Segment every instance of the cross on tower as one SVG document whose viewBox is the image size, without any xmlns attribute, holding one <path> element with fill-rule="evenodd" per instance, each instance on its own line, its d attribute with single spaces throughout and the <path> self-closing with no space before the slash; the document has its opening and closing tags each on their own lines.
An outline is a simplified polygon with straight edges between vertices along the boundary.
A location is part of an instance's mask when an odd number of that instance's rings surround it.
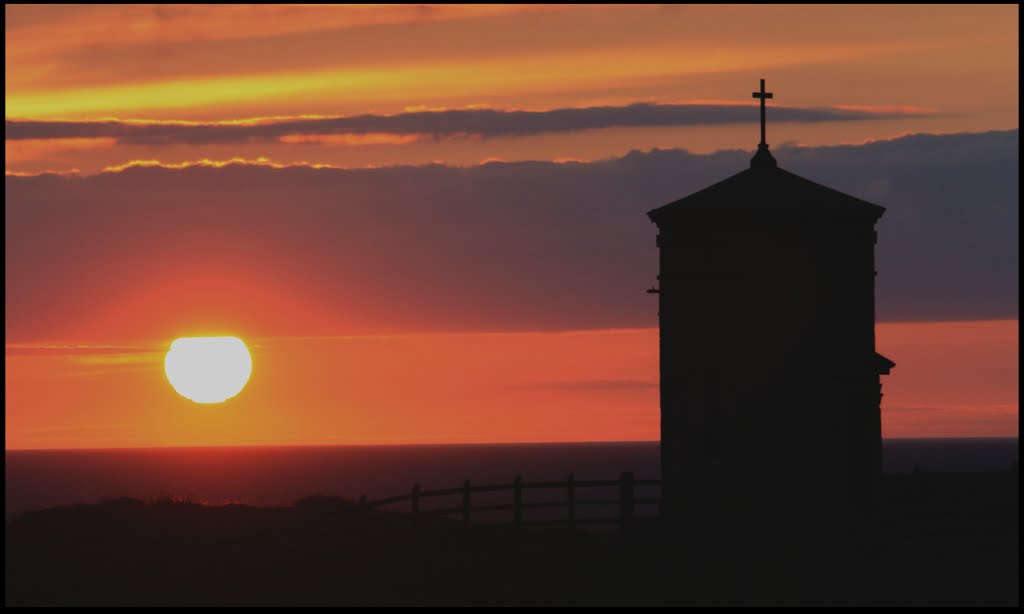
<svg viewBox="0 0 1024 614">
<path fill-rule="evenodd" d="M 766 99 L 770 99 L 773 98 L 773 93 L 765 93 L 765 79 L 760 79 L 760 92 L 753 92 L 753 98 L 760 98 L 761 137 L 759 148 L 767 147 L 765 135 L 765 103 Z"/>
</svg>

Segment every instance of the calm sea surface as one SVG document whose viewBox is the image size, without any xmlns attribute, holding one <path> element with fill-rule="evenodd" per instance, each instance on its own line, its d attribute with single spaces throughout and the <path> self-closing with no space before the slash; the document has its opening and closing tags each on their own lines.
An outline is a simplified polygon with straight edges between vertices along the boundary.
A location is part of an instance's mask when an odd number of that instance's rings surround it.
<svg viewBox="0 0 1024 614">
<path fill-rule="evenodd" d="M 371 499 L 408 492 L 414 482 L 426 489 L 455 487 L 470 479 L 476 484 L 507 483 L 517 474 L 530 481 L 565 480 L 571 471 L 580 480 L 616 479 L 622 471 L 632 471 L 639 480 L 659 478 L 659 443 L 631 443 L 383 446 L 184 448 L 62 451 L 6 451 L 5 456 L 5 514 L 7 518 L 22 511 L 118 496 L 149 498 L 170 494 L 212 503 L 241 502 L 258 505 L 288 504 L 301 497 L 317 493 L 357 498 L 364 493 Z M 885 440 L 885 471 L 892 473 L 910 472 L 916 465 L 925 471 L 980 471 L 1005 469 L 1018 458 L 1018 439 L 950 439 L 942 440 Z"/>
</svg>

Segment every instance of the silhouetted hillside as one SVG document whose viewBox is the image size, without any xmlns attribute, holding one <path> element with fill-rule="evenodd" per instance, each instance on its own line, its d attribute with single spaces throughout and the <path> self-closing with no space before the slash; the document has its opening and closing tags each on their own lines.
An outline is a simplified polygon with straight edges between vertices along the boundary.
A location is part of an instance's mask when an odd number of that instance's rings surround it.
<svg viewBox="0 0 1024 614">
<path fill-rule="evenodd" d="M 639 526 L 632 536 L 555 530 L 514 531 L 490 526 L 464 531 L 454 522 L 439 520 L 413 528 L 409 515 L 381 512 L 361 513 L 358 505 L 331 497 L 307 497 L 289 508 L 261 508 L 242 505 L 209 506 L 188 502 L 119 499 L 25 513 L 6 526 L 6 605 L 397 604 L 819 604 L 1015 604 L 1018 600 L 1018 509 L 1016 472 L 981 474 L 934 474 L 887 477 L 883 502 L 877 517 L 859 528 L 840 518 L 721 518 L 676 534 L 658 526 Z"/>
</svg>

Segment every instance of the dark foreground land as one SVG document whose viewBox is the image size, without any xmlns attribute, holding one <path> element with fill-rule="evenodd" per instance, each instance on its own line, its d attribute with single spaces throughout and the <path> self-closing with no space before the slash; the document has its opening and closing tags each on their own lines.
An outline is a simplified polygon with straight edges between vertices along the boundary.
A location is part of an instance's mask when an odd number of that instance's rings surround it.
<svg viewBox="0 0 1024 614">
<path fill-rule="evenodd" d="M 563 604 L 567 605 L 672 604 L 973 604 L 1016 605 L 1018 601 L 1018 478 L 1016 472 L 886 477 L 879 512 L 864 522 L 833 518 L 725 519 L 679 532 L 650 522 L 636 524 L 628 534 L 479 527 L 469 530 L 441 519 L 414 528 L 407 515 L 379 512 L 362 515 L 356 504 L 314 496 L 288 508 L 260 508 L 240 505 L 214 506 L 168 501 L 147 503 L 124 499 L 31 512 L 14 519 L 6 528 L 5 600 L 7 605 L 278 605 Z"/>
</svg>

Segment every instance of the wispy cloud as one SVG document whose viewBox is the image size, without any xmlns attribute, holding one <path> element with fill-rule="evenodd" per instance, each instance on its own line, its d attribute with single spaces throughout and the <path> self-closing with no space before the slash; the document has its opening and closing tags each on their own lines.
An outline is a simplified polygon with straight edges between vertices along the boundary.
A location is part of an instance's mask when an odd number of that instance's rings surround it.
<svg viewBox="0 0 1024 614">
<path fill-rule="evenodd" d="M 557 10 L 557 7 L 531 7 L 492 5 L 452 6 L 395 5 L 90 5 L 51 7 L 35 5 L 5 6 L 7 53 L 14 52 L 17 58 L 48 56 L 71 49 L 88 49 L 99 46 L 118 49 L 128 46 L 177 43 L 193 45 L 200 42 L 262 38 L 375 26 L 471 19 L 520 13 Z"/>
<path fill-rule="evenodd" d="M 658 386 L 658 382 L 654 380 L 616 379 L 586 379 L 582 380 L 549 381 L 537 382 L 513 386 L 517 389 L 577 392 L 639 390 L 655 390 Z"/>
<path fill-rule="evenodd" d="M 929 437 L 991 437 L 1004 436 L 1017 430 L 1019 421 L 1019 405 L 1015 403 L 981 404 L 935 405 L 903 405 L 883 404 L 883 431 L 887 437 L 910 437 L 919 436 L 922 424 L 927 424 Z"/>
<path fill-rule="evenodd" d="M 81 356 L 142 354 L 149 353 L 164 349 L 159 346 L 149 345 L 114 345 L 35 343 L 6 343 L 4 353 L 8 356 Z"/>
<path fill-rule="evenodd" d="M 120 144 L 147 145 L 197 144 L 266 141 L 355 145 L 370 144 L 402 144 L 425 138 L 437 139 L 468 136 L 484 138 L 511 137 L 625 127 L 662 127 L 751 123 L 759 121 L 755 105 L 743 103 L 699 104 L 660 104 L 637 103 L 629 105 L 555 109 L 539 111 L 484 109 L 459 109 L 436 111 L 416 111 L 390 115 L 362 115 L 346 117 L 328 117 L 198 123 L 194 122 L 96 121 L 48 121 L 6 120 L 4 137 L 8 140 L 80 139 L 116 139 Z M 934 110 L 919 108 L 806 108 L 781 106 L 771 108 L 772 120 L 776 122 L 819 122 L 858 121 L 915 117 L 935 114 Z"/>
<path fill-rule="evenodd" d="M 9 343 L 5 347 L 5 359 L 9 361 L 27 360 L 42 361 L 49 365 L 59 365 L 61 372 L 69 376 L 90 378 L 111 376 L 132 372 L 146 372 L 160 369 L 164 359 L 166 348 L 154 345 L 126 345 Z"/>
</svg>

